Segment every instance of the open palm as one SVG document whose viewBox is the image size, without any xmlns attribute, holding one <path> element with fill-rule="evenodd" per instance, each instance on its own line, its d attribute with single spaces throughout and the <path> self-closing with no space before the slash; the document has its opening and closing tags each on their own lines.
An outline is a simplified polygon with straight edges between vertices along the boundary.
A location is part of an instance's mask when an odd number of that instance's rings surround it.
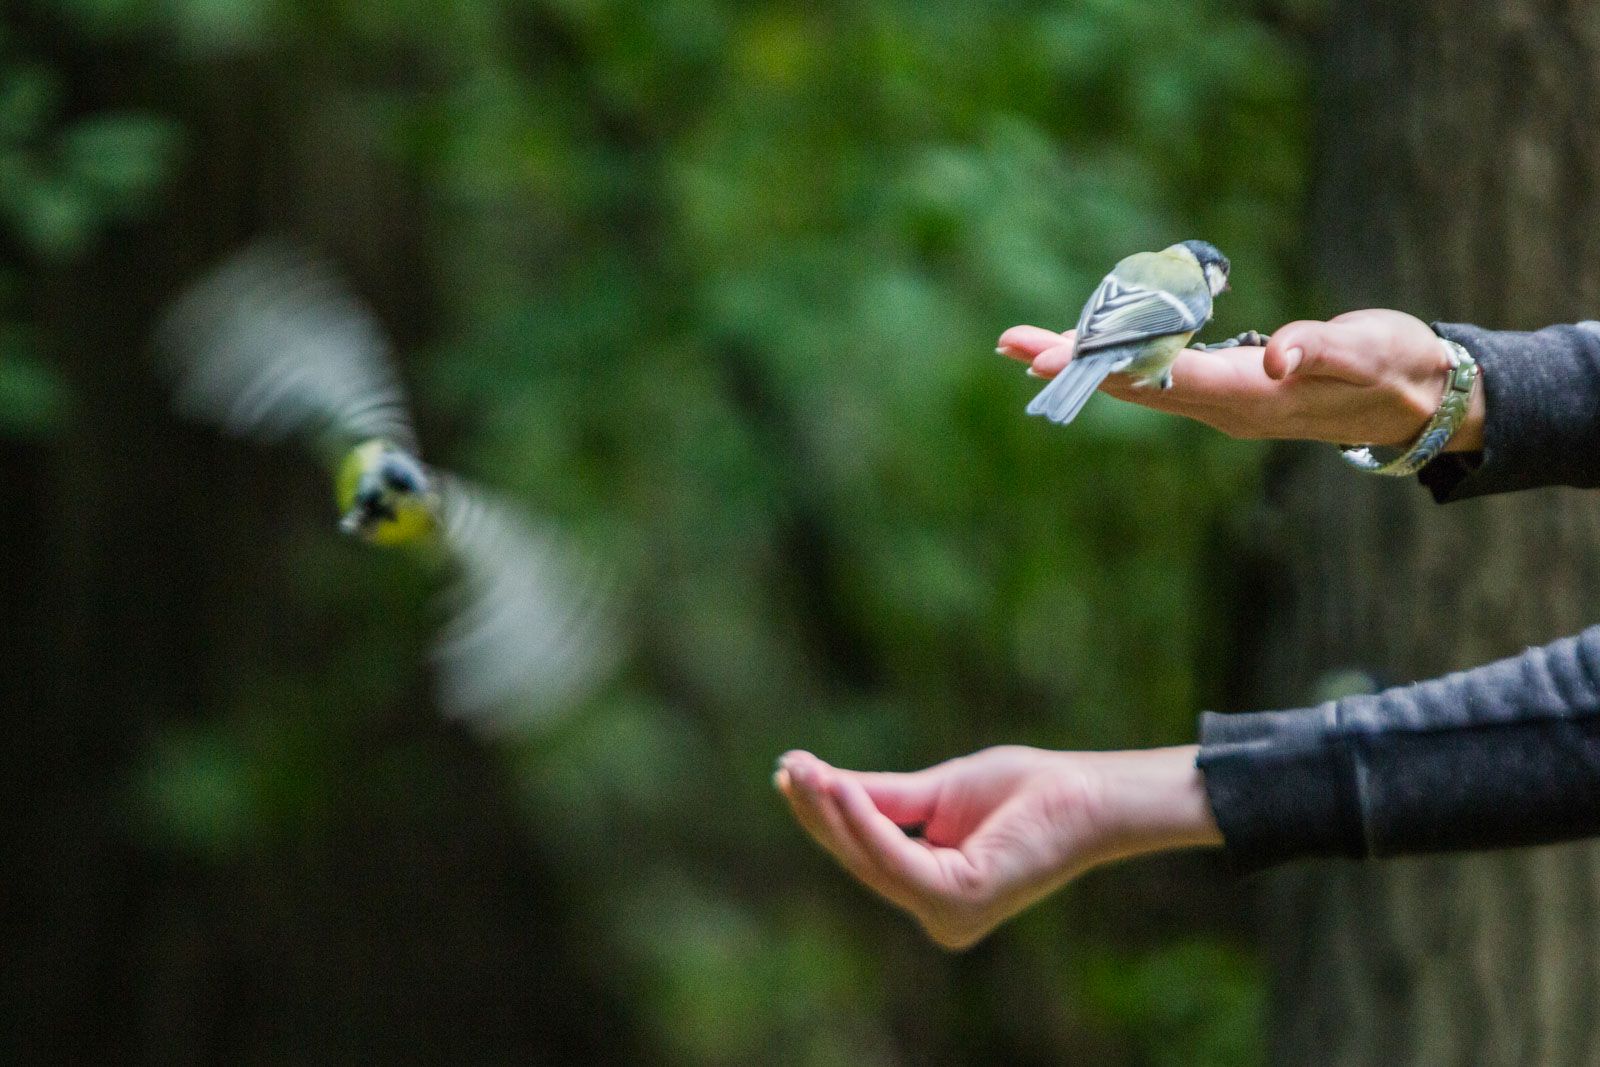
<svg viewBox="0 0 1600 1067">
<path fill-rule="evenodd" d="M 952 948 L 967 947 L 1007 918 L 1056 889 L 1094 862 L 1101 836 L 1096 821 L 1093 754 L 1062 753 L 1006 745 L 908 774 L 851 772 L 833 768 L 809 753 L 791 752 L 781 759 L 776 781 L 803 827 L 861 881 L 914 916 L 937 943 Z"/>
<path fill-rule="evenodd" d="M 1126 375 L 1113 375 L 1102 388 L 1113 397 L 1199 420 L 1235 437 L 1398 445 L 1413 439 L 1437 407 L 1450 366 L 1431 327 L 1411 315 L 1382 308 L 1345 313 L 1325 322 L 1301 319 L 1276 329 L 1265 346 L 1182 352 L 1173 367 L 1173 389 L 1134 388 Z M 1016 325 L 1001 335 L 997 351 L 1029 364 L 1033 376 L 1050 379 L 1061 372 L 1074 355 L 1074 334 Z M 1479 389 L 1467 421 L 1450 445 L 1453 450 L 1481 448 L 1482 393 Z"/>
</svg>

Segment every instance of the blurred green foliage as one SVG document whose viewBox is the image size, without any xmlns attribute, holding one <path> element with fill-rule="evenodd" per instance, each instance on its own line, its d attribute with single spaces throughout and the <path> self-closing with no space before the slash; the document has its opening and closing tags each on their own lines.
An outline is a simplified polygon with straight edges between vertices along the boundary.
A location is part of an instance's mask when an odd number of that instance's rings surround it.
<svg viewBox="0 0 1600 1067">
<path fill-rule="evenodd" d="M 39 358 L 34 348 L 32 333 L 25 324 L 15 321 L 0 323 L 0 431 L 20 437 L 46 436 L 58 422 L 65 401 L 62 383 L 50 366 Z"/>
<path fill-rule="evenodd" d="M 556 515 L 619 561 L 627 580 L 632 665 L 607 693 L 536 735 L 496 750 L 540 850 L 557 860 L 578 935 L 667 1058 L 690 1062 L 896 1063 L 922 1056 L 1235 1065 L 1259 1060 L 1259 974 L 1236 943 L 1187 929 L 1179 907 L 1133 938 L 1122 872 L 1097 875 L 963 960 L 947 961 L 815 853 L 783 813 L 767 782 L 774 755 L 803 746 L 845 766 L 911 768 L 999 741 L 1093 748 L 1186 741 L 1228 653 L 1217 548 L 1243 527 L 1260 453 L 1194 426 L 1101 398 L 1067 431 L 1021 415 L 1035 384 L 991 351 L 1001 329 L 1021 321 L 1064 329 L 1108 265 L 1129 252 L 1203 236 L 1233 257 L 1235 290 L 1220 303 L 1214 337 L 1295 315 L 1307 89 L 1300 50 L 1255 5 L 1215 0 L 803 3 L 794 0 L 505 0 L 368 3 L 301 0 L 70 0 L 75 29 L 181 64 L 243 56 L 314 81 L 319 106 L 354 116 L 380 155 L 423 191 L 425 244 L 441 297 L 406 365 L 427 423 L 455 428 L 435 455 Z M 421 678 L 426 578 L 332 540 L 331 526 L 274 536 L 293 608 L 318 624 L 272 660 L 241 663 L 231 705 L 159 732 L 129 800 L 151 840 L 220 864 L 315 833 L 335 779 L 427 797 L 426 751 L 368 759 L 375 715 Z M 130 109 L 68 116 L 58 72 L 14 49 L 0 52 L 0 213 L 15 241 L 46 260 L 72 257 L 160 206 L 189 134 L 176 116 Z M 60 415 L 65 397 L 15 314 L 0 335 L 0 432 L 32 432 Z M 411 76 L 395 79 L 382 57 L 402 57 Z"/>
<path fill-rule="evenodd" d="M 1150 952 L 1133 961 L 1113 952 L 1088 963 L 1083 991 L 1086 1004 L 1128 1029 L 1144 1061 L 1162 1067 L 1183 1067 L 1193 1063 L 1230 1064 L 1245 1067 L 1265 1061 L 1257 1033 L 1262 1015 L 1263 976 L 1259 963 L 1232 946 L 1206 940 L 1189 940 Z"/>
<path fill-rule="evenodd" d="M 163 179 L 171 172 L 179 135 L 171 120 L 133 110 L 100 113 L 70 121 L 62 121 L 63 90 L 57 74 L 44 65 L 10 57 L 0 64 L 0 189 L 6 190 L 0 204 L 5 220 L 34 251 L 51 258 L 64 258 L 81 251 L 99 227 L 137 217 L 151 207 Z"/>
</svg>

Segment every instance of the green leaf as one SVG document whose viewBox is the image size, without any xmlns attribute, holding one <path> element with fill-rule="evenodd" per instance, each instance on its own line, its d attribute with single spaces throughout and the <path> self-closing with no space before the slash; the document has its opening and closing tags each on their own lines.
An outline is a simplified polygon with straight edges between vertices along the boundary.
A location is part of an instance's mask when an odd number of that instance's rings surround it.
<svg viewBox="0 0 1600 1067">
<path fill-rule="evenodd" d="M 192 51 L 200 53 L 213 53 L 257 46 L 265 42 L 281 18 L 281 4 L 276 0 L 166 0 L 171 10 L 170 18 L 183 44 Z"/>
<path fill-rule="evenodd" d="M 1132 956 L 1109 952 L 1087 962 L 1084 990 L 1086 1005 L 1133 1034 L 1148 1063 L 1164 1067 L 1245 1067 L 1265 1060 L 1260 1040 L 1264 982 L 1259 961 L 1222 942 L 1200 938 Z"/>
<path fill-rule="evenodd" d="M 0 70 L 0 141 L 19 141 L 37 136 L 51 119 L 58 113 L 60 105 L 60 89 L 52 72 L 40 65 L 29 64 Z"/>
<path fill-rule="evenodd" d="M 0 432 L 16 436 L 44 437 L 58 429 L 66 406 L 65 386 L 57 372 L 32 354 L 27 332 L 19 325 L 0 326 Z"/>
<path fill-rule="evenodd" d="M 226 853 L 245 839 L 260 817 L 260 804 L 251 755 L 228 730 L 219 727 L 168 732 L 155 746 L 144 769 L 136 802 L 147 824 L 159 839 L 170 845 L 211 854 Z"/>
<path fill-rule="evenodd" d="M 5 204 L 25 240 L 40 254 L 48 259 L 65 260 L 82 251 L 93 237 L 98 214 L 93 197 L 77 186 L 59 180 L 38 178 L 15 189 L 11 200 Z"/>
<path fill-rule="evenodd" d="M 105 218 L 122 218 L 146 208 L 173 170 L 180 139 L 179 127 L 171 121 L 143 112 L 105 112 L 74 124 L 59 138 L 63 174 L 90 193 Z"/>
</svg>

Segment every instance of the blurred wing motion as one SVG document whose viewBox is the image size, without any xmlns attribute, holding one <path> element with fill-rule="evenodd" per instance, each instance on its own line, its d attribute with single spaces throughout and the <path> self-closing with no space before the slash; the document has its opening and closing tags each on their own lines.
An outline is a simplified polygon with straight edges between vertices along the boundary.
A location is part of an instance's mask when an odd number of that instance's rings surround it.
<svg viewBox="0 0 1600 1067">
<path fill-rule="evenodd" d="M 616 658 L 604 620 L 609 583 L 596 567 L 580 565 L 577 555 L 552 534 L 537 530 L 507 504 L 450 475 L 437 472 L 442 537 L 460 573 L 446 597 L 451 617 L 434 651 L 443 705 L 456 715 L 499 730 L 524 726 L 592 692 Z"/>
<path fill-rule="evenodd" d="M 336 277 L 307 256 L 285 246 L 261 244 L 235 256 L 184 294 L 159 327 L 158 340 L 176 363 L 178 408 L 186 414 L 220 424 L 233 433 L 274 441 L 303 435 L 331 449 L 378 437 L 415 453 L 417 444 L 403 392 L 388 355 L 389 345 L 376 321 Z"/>
<path fill-rule="evenodd" d="M 232 258 L 181 297 L 159 327 L 158 340 L 172 360 L 179 409 L 236 433 L 272 441 L 300 435 L 325 448 L 355 480 L 384 456 L 383 442 L 416 458 L 416 438 L 384 336 L 373 316 L 334 274 L 293 249 L 261 244 Z M 459 574 L 447 596 L 448 622 L 435 647 L 442 707 L 489 729 L 522 726 L 584 696 L 614 662 L 613 649 L 604 641 L 599 576 L 584 574 L 570 548 L 536 529 L 512 508 L 441 471 L 429 470 L 425 485 L 389 485 L 386 491 L 398 507 L 421 509 L 419 539 L 443 544 Z"/>
</svg>

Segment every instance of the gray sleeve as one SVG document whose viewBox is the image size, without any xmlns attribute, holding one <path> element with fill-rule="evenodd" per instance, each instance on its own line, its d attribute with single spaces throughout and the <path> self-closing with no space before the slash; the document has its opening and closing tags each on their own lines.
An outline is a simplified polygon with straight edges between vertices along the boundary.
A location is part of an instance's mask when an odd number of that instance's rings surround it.
<svg viewBox="0 0 1600 1067">
<path fill-rule="evenodd" d="M 1492 331 L 1465 324 L 1434 323 L 1436 332 L 1463 345 L 1481 365 L 1486 407 L 1483 452 L 1445 454 L 1419 472 L 1419 478 L 1440 502 L 1551 485 L 1600 487 L 1600 323 L 1591 322 L 1554 326 L 1534 332 Z"/>
<path fill-rule="evenodd" d="M 1530 845 L 1600 835 L 1600 632 L 1600 627 L 1483 667 L 1412 685 L 1299 710 L 1202 717 L 1199 763 L 1227 851 L 1237 867 L 1248 870 L 1314 854 L 1361 857 Z"/>
</svg>

